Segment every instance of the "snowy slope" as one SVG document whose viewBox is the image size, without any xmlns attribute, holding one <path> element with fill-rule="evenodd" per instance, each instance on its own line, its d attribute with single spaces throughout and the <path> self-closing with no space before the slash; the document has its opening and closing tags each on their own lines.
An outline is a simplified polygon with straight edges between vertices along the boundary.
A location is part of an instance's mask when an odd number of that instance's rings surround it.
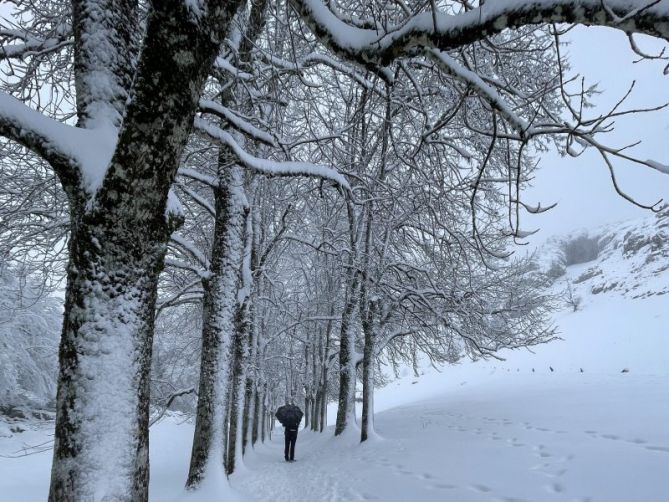
<svg viewBox="0 0 669 502">
<path fill-rule="evenodd" d="M 551 238 L 539 249 L 538 259 L 544 269 L 553 268 L 557 277 L 557 283 L 568 281 L 584 295 L 595 295 L 610 291 L 615 292 L 625 298 L 642 298 L 669 293 L 669 211 L 669 207 L 662 212 L 643 218 Z M 560 277 L 561 272 L 567 275 Z M 572 267 L 580 264 L 579 268 Z"/>
<path fill-rule="evenodd" d="M 334 440 L 331 429 L 323 435 L 302 431 L 298 440 L 296 464 L 283 463 L 281 432 L 249 454 L 239 472 L 231 477 L 232 492 L 221 493 L 220 479 L 195 496 L 183 492 L 194 426 L 173 414 L 151 430 L 151 500 L 155 502 L 210 501 L 324 501 L 523 502 L 669 502 L 669 332 L 669 279 L 667 246 L 668 214 L 589 232 L 588 239 L 597 241 L 597 255 L 585 263 L 572 263 L 565 246 L 579 238 L 580 233 L 553 239 L 539 251 L 545 268 L 557 263 L 563 267 L 553 286 L 558 293 L 571 284 L 573 295 L 581 298 L 577 311 L 565 302 L 555 316 L 562 340 L 527 350 L 508 351 L 498 354 L 505 359 L 467 362 L 441 369 L 426 368 L 420 377 L 409 374 L 376 392 L 376 438 L 360 446 L 355 436 Z M 48 488 L 50 455 L 49 450 L 25 457 L 0 459 L 0 499 L 14 502 L 45 500 Z M 9 454 L 51 440 L 51 424 L 34 425 L 17 435 L 0 422 L 0 454 Z"/>
</svg>

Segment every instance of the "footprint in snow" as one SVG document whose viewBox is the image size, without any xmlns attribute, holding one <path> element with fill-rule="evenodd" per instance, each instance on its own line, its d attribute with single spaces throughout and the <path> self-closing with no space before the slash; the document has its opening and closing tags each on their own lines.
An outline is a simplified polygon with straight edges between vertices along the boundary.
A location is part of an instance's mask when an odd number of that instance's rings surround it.
<svg viewBox="0 0 669 502">
<path fill-rule="evenodd" d="M 509 446 L 516 447 L 520 447 L 524 446 L 524 444 L 518 441 L 518 438 L 510 438 L 512 439 L 507 439 L 506 441 Z"/>
<path fill-rule="evenodd" d="M 647 450 L 656 451 L 662 452 L 669 453 L 669 446 L 647 446 L 646 448 Z"/>
<path fill-rule="evenodd" d="M 481 484 L 472 484 L 474 485 L 470 485 L 470 488 L 475 491 L 482 493 L 488 493 L 492 491 L 488 486 Z"/>
<path fill-rule="evenodd" d="M 602 434 L 601 437 L 606 439 L 613 440 L 618 440 L 620 439 L 619 436 L 612 434 Z"/>
<path fill-rule="evenodd" d="M 541 463 L 543 464 L 538 464 L 531 467 L 530 466 L 530 470 L 538 470 L 546 468 L 549 468 L 553 465 L 550 463 Z"/>
<path fill-rule="evenodd" d="M 542 473 L 548 477 L 555 478 L 563 476 L 567 471 L 567 469 L 561 469 L 553 472 L 549 471 L 545 471 Z"/>
<path fill-rule="evenodd" d="M 457 486 L 455 485 L 450 484 L 446 483 L 436 483 L 432 485 L 431 484 L 432 488 L 443 490 L 451 490 L 457 488 Z"/>
<path fill-rule="evenodd" d="M 552 483 L 550 484 L 545 486 L 545 489 L 550 493 L 554 493 L 556 494 L 564 492 L 564 488 L 561 484 L 557 483 Z"/>
</svg>

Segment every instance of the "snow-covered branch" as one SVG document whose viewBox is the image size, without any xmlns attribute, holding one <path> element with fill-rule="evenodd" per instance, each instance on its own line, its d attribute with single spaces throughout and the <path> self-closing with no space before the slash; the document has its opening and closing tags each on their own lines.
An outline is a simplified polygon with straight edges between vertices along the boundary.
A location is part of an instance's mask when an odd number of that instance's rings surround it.
<svg viewBox="0 0 669 502">
<path fill-rule="evenodd" d="M 220 104 L 210 100 L 202 99 L 199 104 L 200 111 L 213 114 L 224 120 L 234 129 L 249 136 L 253 139 L 271 146 L 277 146 L 277 141 L 271 134 L 258 128 L 226 107 Z M 200 124 L 196 122 L 196 128 Z"/>
<path fill-rule="evenodd" d="M 216 142 L 229 148 L 241 165 L 254 172 L 275 177 L 286 177 L 299 176 L 314 177 L 332 181 L 346 191 L 350 191 L 350 186 L 345 177 L 334 169 L 319 165 L 305 162 L 285 161 L 281 162 L 258 158 L 245 151 L 234 139 L 232 135 L 201 118 L 196 117 L 195 122 L 196 129 L 205 134 Z"/>
<path fill-rule="evenodd" d="M 368 65 L 385 65 L 419 47 L 430 47 L 446 50 L 469 44 L 509 28 L 516 28 L 531 24 L 568 23 L 605 26 L 619 29 L 627 33 L 641 33 L 669 40 L 669 5 L 665 2 L 641 0 L 488 0 L 483 6 L 453 15 L 438 11 L 428 10 L 412 16 L 399 25 L 385 27 L 378 25 L 373 28 L 359 27 L 340 18 L 321 0 L 291 0 L 292 4 L 313 31 L 324 43 L 341 56 Z"/>
<path fill-rule="evenodd" d="M 187 178 L 192 179 L 205 184 L 213 188 L 218 188 L 219 184 L 218 179 L 214 177 L 200 172 L 195 169 L 180 167 L 177 173 L 179 175 Z"/>
<path fill-rule="evenodd" d="M 517 131 L 522 136 L 529 133 L 530 125 L 521 117 L 516 113 L 499 92 L 486 82 L 476 73 L 464 67 L 455 59 L 445 52 L 435 49 L 430 49 L 425 52 L 432 59 L 433 59 L 444 72 L 473 87 L 481 96 L 485 100 L 503 116 Z"/>
<path fill-rule="evenodd" d="M 177 268 L 183 270 L 189 271 L 195 274 L 202 279 L 206 279 L 210 276 L 210 272 L 204 269 L 198 267 L 189 263 L 169 257 L 165 259 L 165 265 L 171 267 Z"/>
<path fill-rule="evenodd" d="M 195 244 L 182 236 L 174 232 L 170 238 L 171 242 L 177 245 L 181 249 L 185 251 L 198 261 L 201 266 L 208 270 L 209 270 L 210 266 L 209 260 L 207 258 L 197 247 Z"/>
<path fill-rule="evenodd" d="M 197 191 L 192 190 L 182 183 L 178 183 L 177 186 L 195 202 L 200 206 L 206 210 L 212 217 L 216 217 L 216 212 L 214 206 L 205 198 L 196 192 Z"/>
<path fill-rule="evenodd" d="M 72 44 L 72 40 L 68 37 L 55 37 L 42 40 L 40 39 L 29 38 L 23 43 L 0 46 L 0 61 L 4 59 L 21 59 L 33 56 L 42 56 L 48 53 L 57 51 L 67 46 Z M 4 35 L 6 31 L 0 31 L 0 36 Z"/>
<path fill-rule="evenodd" d="M 41 156 L 54 168 L 64 184 L 73 186 L 82 181 L 86 189 L 92 194 L 100 186 L 116 144 L 116 134 L 107 129 L 85 130 L 66 125 L 48 117 L 32 109 L 13 97 L 0 92 L 0 135 L 18 143 Z"/>
<path fill-rule="evenodd" d="M 0 135 L 18 143 L 41 156 L 52 164 L 60 166 L 70 166 L 74 161 L 75 150 L 71 147 L 75 146 L 67 140 L 74 134 L 73 128 L 43 115 L 27 106 L 15 98 L 4 93 L 0 93 Z"/>
</svg>

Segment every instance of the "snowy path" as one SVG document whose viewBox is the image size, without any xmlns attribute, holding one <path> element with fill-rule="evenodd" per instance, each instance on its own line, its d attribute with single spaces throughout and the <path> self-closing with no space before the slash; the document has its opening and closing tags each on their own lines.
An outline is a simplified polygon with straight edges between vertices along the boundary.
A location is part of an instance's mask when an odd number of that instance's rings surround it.
<svg viewBox="0 0 669 502">
<path fill-rule="evenodd" d="M 270 444 L 259 447 L 246 461 L 247 470 L 232 477 L 232 486 L 250 500 L 321 501 L 405 501 L 584 502 L 669 502 L 669 487 L 665 481 L 669 471 L 669 392 L 665 377 L 640 376 L 633 379 L 610 377 L 601 382 L 586 378 L 557 386 L 548 378 L 538 377 L 535 382 L 515 382 L 508 385 L 490 385 L 462 389 L 459 393 L 389 410 L 378 415 L 377 428 L 384 438 L 362 446 L 352 444 L 354 440 L 336 441 L 329 436 L 302 432 L 298 440 L 297 463 L 285 464 L 280 430 Z"/>
<path fill-rule="evenodd" d="M 669 502 L 669 377 L 665 375 L 613 374 L 495 374 L 464 380 L 441 374 L 441 392 L 418 402 L 409 402 L 418 392 L 418 385 L 407 384 L 413 396 L 404 388 L 405 403 L 377 414 L 377 431 L 383 436 L 360 446 L 356 437 L 332 438 L 332 429 L 321 435 L 302 430 L 298 439 L 295 464 L 284 463 L 282 431 L 275 432 L 273 440 L 249 452 L 240 471 L 231 477 L 232 486 L 243 502 L 469 502 Z M 172 416 L 151 429 L 151 502 L 185 501 L 183 486 L 187 473 L 193 426 Z M 0 500 L 11 502 L 34 502 L 45 500 L 48 486 L 51 453 L 47 452 L 16 459 L 0 458 Z M 15 451 L 24 443 L 36 445 L 50 438 L 51 428 L 41 428 L 0 441 L 0 454 Z M 230 502 L 230 498 L 215 491 L 196 499 L 205 502 Z M 398 388 L 379 391 L 380 406 L 386 392 L 396 397 Z"/>
</svg>

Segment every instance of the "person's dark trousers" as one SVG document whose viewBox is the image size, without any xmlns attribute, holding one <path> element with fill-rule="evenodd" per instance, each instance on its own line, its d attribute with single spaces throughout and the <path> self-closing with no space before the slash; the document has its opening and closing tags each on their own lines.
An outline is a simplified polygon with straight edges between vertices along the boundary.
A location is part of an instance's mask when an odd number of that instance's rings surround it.
<svg viewBox="0 0 669 502">
<path fill-rule="evenodd" d="M 285 428 L 285 447 L 284 454 L 285 460 L 294 460 L 295 446 L 298 432 L 297 429 L 293 429 Z"/>
</svg>

